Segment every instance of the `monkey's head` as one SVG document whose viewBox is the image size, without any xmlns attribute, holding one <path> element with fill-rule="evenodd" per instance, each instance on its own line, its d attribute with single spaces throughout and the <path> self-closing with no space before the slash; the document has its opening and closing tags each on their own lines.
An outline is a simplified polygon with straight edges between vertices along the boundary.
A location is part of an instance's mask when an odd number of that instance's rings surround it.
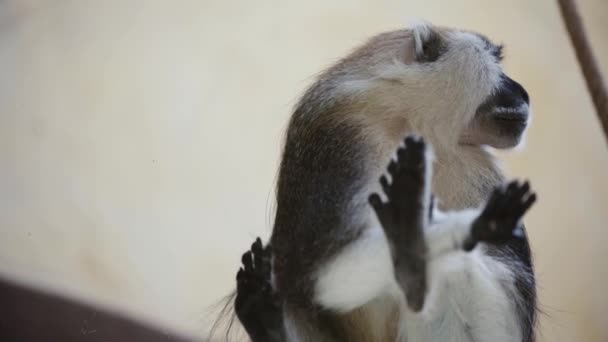
<svg viewBox="0 0 608 342">
<path fill-rule="evenodd" d="M 380 34 L 355 51 L 327 73 L 327 75 L 341 78 L 338 88 L 348 93 L 350 99 L 377 113 L 398 117 L 402 115 L 414 129 L 450 144 L 487 145 L 497 148 L 510 148 L 516 146 L 524 135 L 529 119 L 529 96 L 522 86 L 504 73 L 502 66 L 502 46 L 493 43 L 483 35 L 474 32 L 433 26 L 427 23 L 421 23 L 407 30 L 396 31 Z"/>
</svg>

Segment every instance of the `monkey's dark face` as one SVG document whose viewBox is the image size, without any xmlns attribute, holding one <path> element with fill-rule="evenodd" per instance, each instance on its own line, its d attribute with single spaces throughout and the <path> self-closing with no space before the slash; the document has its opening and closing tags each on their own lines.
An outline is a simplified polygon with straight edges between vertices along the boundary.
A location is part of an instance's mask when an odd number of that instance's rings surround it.
<svg viewBox="0 0 608 342">
<path fill-rule="evenodd" d="M 503 73 L 501 77 L 499 85 L 489 97 L 479 106 L 471 123 L 463 136 L 463 143 L 482 145 L 488 145 L 497 148 L 511 148 L 519 144 L 524 134 L 528 124 L 530 114 L 529 111 L 529 96 L 525 89 L 518 83 Z"/>
</svg>

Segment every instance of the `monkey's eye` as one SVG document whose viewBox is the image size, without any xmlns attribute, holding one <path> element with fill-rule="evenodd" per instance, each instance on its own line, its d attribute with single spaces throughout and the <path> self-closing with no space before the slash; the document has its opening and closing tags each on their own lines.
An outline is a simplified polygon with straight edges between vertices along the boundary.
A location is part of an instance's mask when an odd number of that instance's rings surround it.
<svg viewBox="0 0 608 342">
<path fill-rule="evenodd" d="M 492 55 L 496 58 L 498 62 L 502 62 L 502 61 L 504 57 L 503 51 L 504 47 L 501 43 L 500 45 L 494 46 L 492 47 L 491 51 Z"/>
</svg>

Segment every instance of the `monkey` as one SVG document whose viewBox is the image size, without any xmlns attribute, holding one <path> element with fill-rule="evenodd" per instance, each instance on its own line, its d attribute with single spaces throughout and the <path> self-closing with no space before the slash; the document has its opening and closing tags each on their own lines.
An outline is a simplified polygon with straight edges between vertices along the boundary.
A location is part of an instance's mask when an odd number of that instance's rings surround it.
<svg viewBox="0 0 608 342">
<path fill-rule="evenodd" d="M 502 70 L 502 47 L 478 32 L 437 26 L 424 22 L 405 29 L 382 33 L 373 37 L 321 74 L 296 105 L 287 129 L 277 183 L 275 220 L 270 240 L 270 293 L 280 300 L 268 307 L 283 329 L 275 335 L 289 341 L 512 341 L 533 342 L 536 316 L 536 288 L 530 247 L 524 225 L 519 223 L 511 233 L 519 238 L 500 238 L 500 243 L 471 238 L 466 232 L 482 231 L 484 210 L 471 208 L 492 208 L 493 203 L 510 203 L 521 212 L 535 197 L 528 193 L 529 185 L 504 185 L 505 178 L 492 149 L 510 149 L 519 145 L 524 138 L 530 115 L 528 92 Z M 404 136 L 412 134 L 424 137 L 424 176 L 418 176 L 419 181 L 405 183 L 425 190 L 422 197 L 409 193 L 411 206 L 394 201 L 383 202 L 377 193 L 392 194 L 396 179 L 381 178 L 384 165 L 389 165 Z M 406 230 L 403 223 L 387 225 L 382 214 L 393 203 L 415 217 Z M 438 199 L 436 204 L 429 200 L 431 189 Z M 434 215 L 419 215 L 428 209 Z M 510 215 L 511 221 L 521 215 Z M 485 226 L 496 228 L 495 222 Z"/>
</svg>

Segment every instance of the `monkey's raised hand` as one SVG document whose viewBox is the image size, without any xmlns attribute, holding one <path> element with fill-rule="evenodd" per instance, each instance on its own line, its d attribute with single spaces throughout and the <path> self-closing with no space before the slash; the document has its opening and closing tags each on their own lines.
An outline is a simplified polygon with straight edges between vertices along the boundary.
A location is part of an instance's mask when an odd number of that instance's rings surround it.
<svg viewBox="0 0 608 342">
<path fill-rule="evenodd" d="M 472 224 L 470 237 L 464 243 L 463 248 L 467 251 L 472 250 L 479 241 L 495 244 L 503 244 L 512 238 L 523 237 L 523 230 L 520 223 L 521 219 L 528 209 L 533 205 L 536 200 L 536 194 L 531 191 L 528 181 L 521 184 L 517 181 L 512 181 L 506 186 L 497 187 L 491 195 L 484 209 L 476 220 Z"/>
<path fill-rule="evenodd" d="M 237 293 L 234 306 L 236 314 L 253 342 L 280 342 L 285 341 L 283 326 L 283 320 L 281 302 L 277 295 L 273 290 L 270 283 L 271 271 L 271 253 L 270 246 L 263 247 L 261 240 L 257 237 L 250 250 L 243 254 L 242 259 L 243 266 L 239 270 L 237 274 Z"/>
<path fill-rule="evenodd" d="M 396 280 L 404 292 L 409 306 L 412 310 L 417 312 L 421 310 L 423 306 L 427 288 L 426 269 L 427 246 L 424 236 L 424 231 L 427 220 L 427 213 L 430 206 L 430 181 L 425 178 L 430 174 L 430 161 L 427 157 L 427 146 L 423 139 L 418 137 L 408 136 L 404 142 L 405 147 L 397 149 L 397 161 L 391 161 L 388 167 L 388 172 L 393 180 L 390 184 L 384 174 L 379 181 L 389 201 L 383 202 L 378 194 L 373 194 L 369 197 L 369 201 L 375 211 L 387 237 L 392 255 Z"/>
</svg>

